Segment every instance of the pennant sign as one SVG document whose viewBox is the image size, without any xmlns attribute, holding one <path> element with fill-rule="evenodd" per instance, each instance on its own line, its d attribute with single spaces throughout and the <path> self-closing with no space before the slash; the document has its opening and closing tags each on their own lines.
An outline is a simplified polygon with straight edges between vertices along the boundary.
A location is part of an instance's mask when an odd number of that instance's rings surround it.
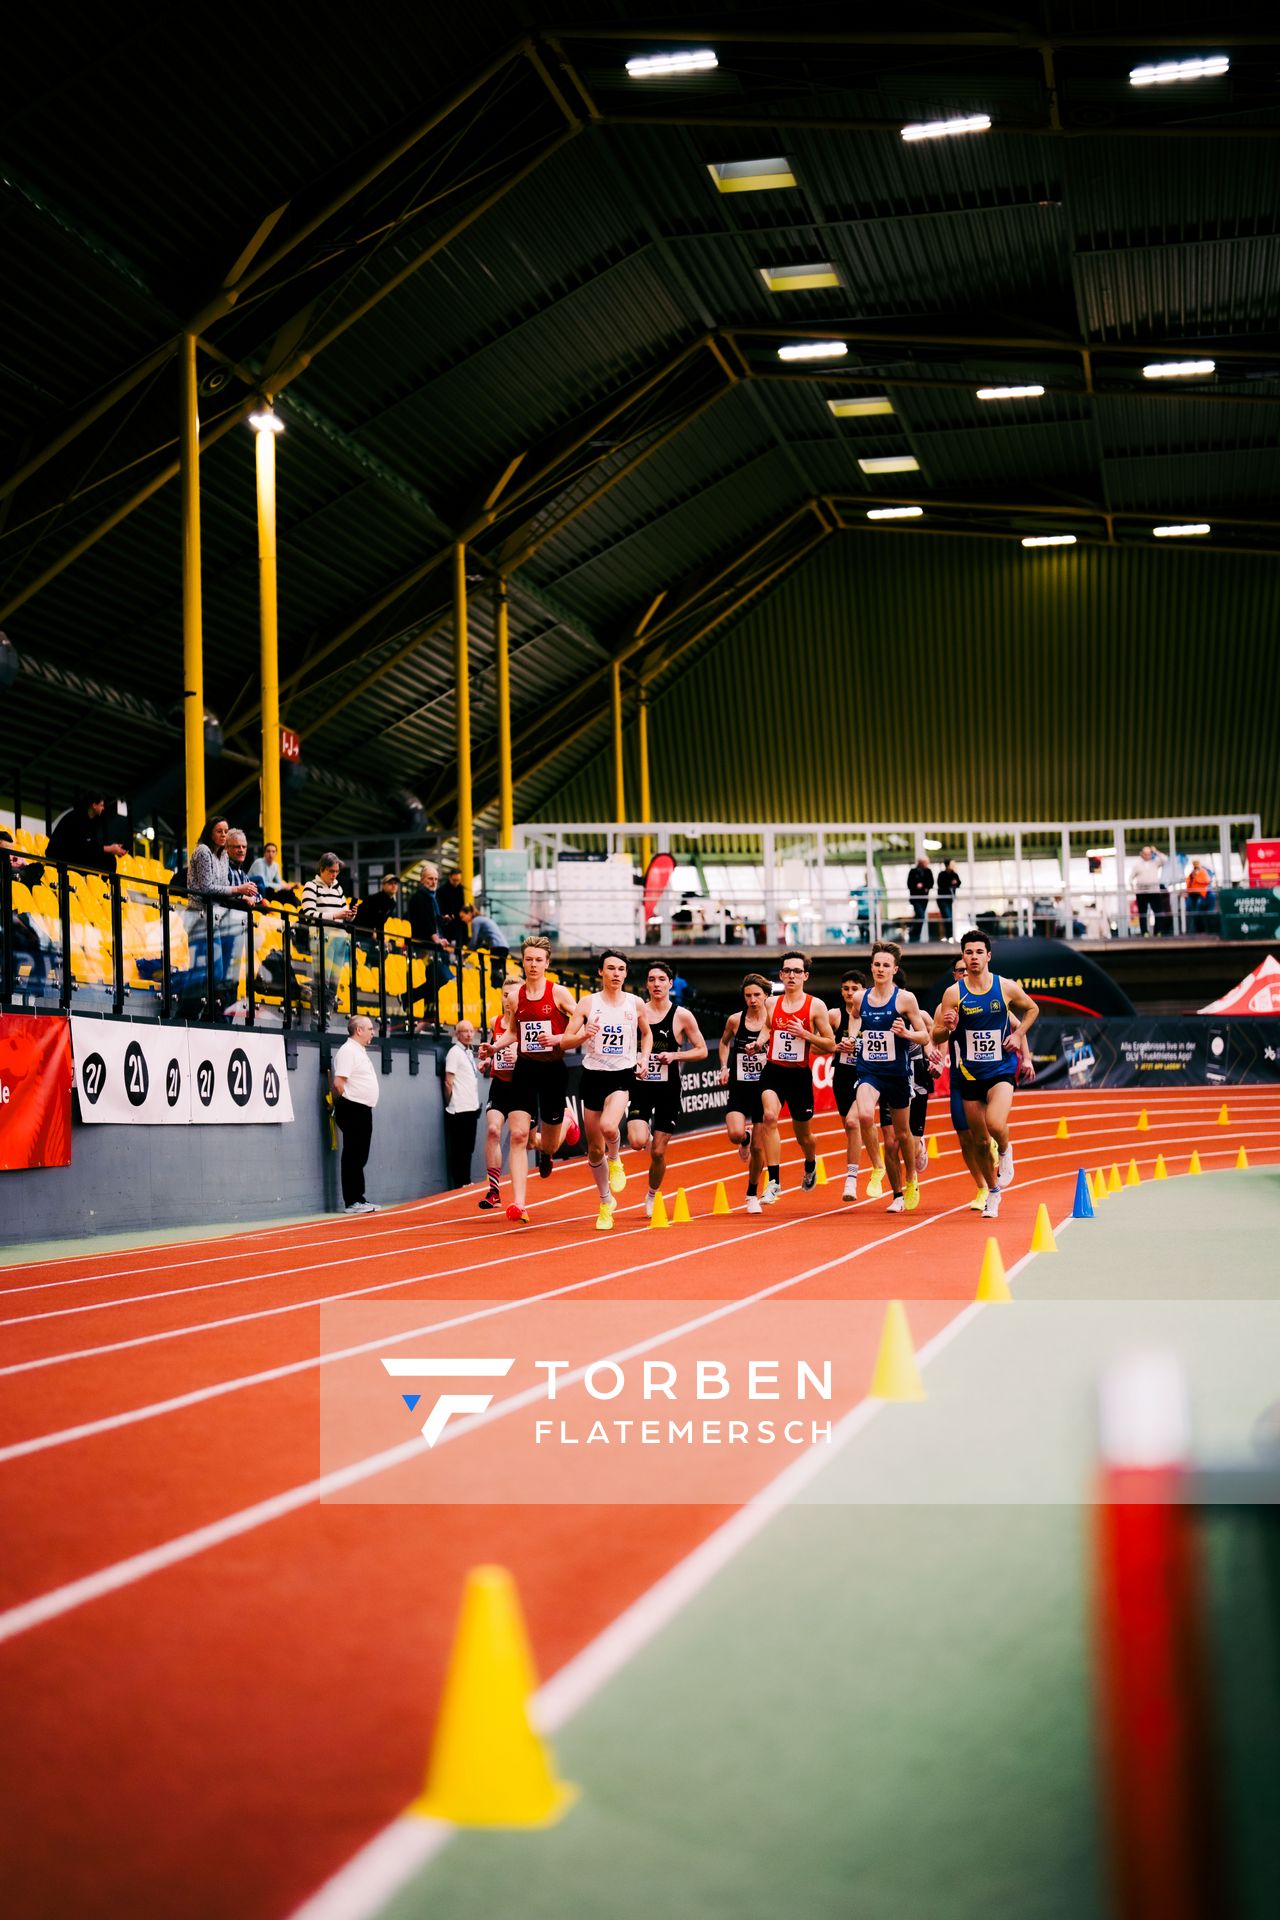
<svg viewBox="0 0 1280 1920">
<path fill-rule="evenodd" d="M 71 1107 L 72 1061 L 69 1022 L 64 1018 L 36 1015 L 0 1015 L 0 1170 L 70 1165 L 71 1158 Z"/>
<path fill-rule="evenodd" d="M 646 922 L 653 916 L 663 893 L 666 889 L 675 870 L 676 863 L 671 853 L 659 853 L 650 860 L 644 879 L 644 911 Z"/>
</svg>

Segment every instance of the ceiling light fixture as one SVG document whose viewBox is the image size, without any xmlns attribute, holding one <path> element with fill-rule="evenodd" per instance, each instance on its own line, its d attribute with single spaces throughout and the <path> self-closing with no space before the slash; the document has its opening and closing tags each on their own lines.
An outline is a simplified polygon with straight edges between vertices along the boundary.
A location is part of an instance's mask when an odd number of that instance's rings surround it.
<svg viewBox="0 0 1280 1920">
<path fill-rule="evenodd" d="M 626 71 L 631 79 L 658 78 L 710 71 L 718 67 L 718 57 L 711 49 L 692 49 L 685 51 L 631 57 L 626 62 Z"/>
<path fill-rule="evenodd" d="M 1182 377 L 1199 377 L 1213 374 L 1217 363 L 1211 359 L 1183 361 L 1146 364 L 1142 369 L 1144 378 L 1151 379 Z"/>
<path fill-rule="evenodd" d="M 1076 544 L 1077 538 L 1076 534 L 1062 534 L 1023 536 L 1021 543 L 1024 548 L 1035 548 Z"/>
<path fill-rule="evenodd" d="M 831 262 L 816 262 L 805 265 L 774 267 L 761 267 L 759 271 L 767 289 L 774 293 L 837 287 L 841 285 L 839 272 Z"/>
<path fill-rule="evenodd" d="M 1153 537 L 1176 537 L 1208 535 L 1211 531 L 1211 523 L 1189 523 L 1152 527 Z"/>
<path fill-rule="evenodd" d="M 798 185 L 789 161 L 785 156 L 757 160 L 708 164 L 708 170 L 719 192 L 727 194 L 741 192 L 792 188 Z"/>
<path fill-rule="evenodd" d="M 981 401 L 990 401 L 1040 397 L 1044 396 L 1045 388 L 1041 385 L 1034 384 L 983 388 L 976 391 L 976 398 Z"/>
<path fill-rule="evenodd" d="M 914 142 L 980 132 L 989 130 L 991 126 L 990 117 L 984 113 L 937 121 L 910 124 L 901 128 L 901 137 L 904 142 Z"/>
<path fill-rule="evenodd" d="M 855 396 L 827 400 L 828 408 L 835 418 L 851 418 L 893 415 L 895 410 L 891 399 L 886 396 L 874 396 L 860 397 Z"/>
<path fill-rule="evenodd" d="M 248 423 L 255 432 L 267 432 L 280 435 L 285 429 L 284 423 L 269 407 L 265 410 L 257 411 L 248 416 Z"/>
<path fill-rule="evenodd" d="M 784 362 L 842 358 L 847 355 L 848 347 L 845 341 L 821 341 L 815 340 L 794 343 L 777 348 L 777 357 Z"/>
<path fill-rule="evenodd" d="M 915 455 L 905 454 L 863 458 L 859 458 L 858 465 L 863 472 L 869 474 L 919 471 L 919 463 Z"/>
<path fill-rule="evenodd" d="M 1130 70 L 1129 79 L 1132 86 L 1156 86 L 1211 77 L 1219 77 L 1229 72 L 1230 62 L 1228 56 L 1204 56 L 1137 66 Z"/>
<path fill-rule="evenodd" d="M 882 520 L 922 516 L 923 508 L 919 506 L 900 506 L 866 510 L 868 520 Z"/>
</svg>

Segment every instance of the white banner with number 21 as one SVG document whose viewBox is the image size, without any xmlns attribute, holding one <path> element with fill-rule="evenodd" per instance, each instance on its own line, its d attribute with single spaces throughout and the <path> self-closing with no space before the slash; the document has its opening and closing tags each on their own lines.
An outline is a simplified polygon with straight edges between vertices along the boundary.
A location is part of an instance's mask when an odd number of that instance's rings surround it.
<svg viewBox="0 0 1280 1920">
<path fill-rule="evenodd" d="M 71 1025 L 76 1088 L 81 1122 L 92 1124 L 272 1124 L 294 1119 L 282 1035 L 211 1029 L 164 1027 L 72 1016 Z"/>
</svg>

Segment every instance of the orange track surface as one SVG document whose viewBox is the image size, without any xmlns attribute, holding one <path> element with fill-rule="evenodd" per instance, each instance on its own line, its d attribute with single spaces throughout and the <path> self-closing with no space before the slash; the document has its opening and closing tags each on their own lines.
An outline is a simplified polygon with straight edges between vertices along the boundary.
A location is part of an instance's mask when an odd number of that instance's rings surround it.
<svg viewBox="0 0 1280 1920">
<path fill-rule="evenodd" d="M 313 1503 L 22 1630 L 0 1644 L 0 1682 L 10 1734 L 5 1852 L 0 1864 L 9 1910 L 27 1917 L 283 1915 L 403 1807 L 418 1788 L 462 1578 L 473 1563 L 496 1559 L 515 1572 L 542 1674 L 554 1672 L 721 1521 L 723 1509 L 347 1507 Z M 666 1189 L 688 1188 L 695 1223 L 655 1235 L 641 1221 L 642 1162 L 627 1155 L 632 1180 L 611 1235 L 593 1233 L 595 1199 L 582 1161 L 558 1166 L 550 1186 L 531 1182 L 535 1226 L 521 1230 L 475 1212 L 476 1189 L 376 1215 L 153 1249 L 97 1253 L 0 1272 L 0 1513 L 8 1548 L 0 1574 L 0 1636 L 9 1610 L 316 1477 L 319 1301 L 342 1297 L 418 1300 L 508 1301 L 553 1288 L 674 1303 L 740 1296 L 834 1260 L 838 1266 L 796 1285 L 790 1298 L 909 1299 L 918 1344 L 972 1298 L 986 1225 L 961 1208 L 971 1193 L 940 1101 L 929 1116 L 940 1145 L 915 1215 L 886 1218 L 882 1203 L 840 1204 L 844 1136 L 833 1115 L 818 1121 L 832 1183 L 805 1195 L 788 1138 L 784 1198 L 758 1220 L 742 1214 L 743 1169 L 717 1132 L 676 1145 Z M 1014 1107 L 1018 1183 L 1006 1194 L 997 1232 L 1008 1264 L 1025 1252 L 1039 1200 L 1056 1222 L 1069 1212 L 1076 1169 L 1136 1158 L 1148 1178 L 1159 1150 L 1178 1173 L 1197 1144 L 1208 1169 L 1231 1165 L 1242 1142 L 1254 1162 L 1280 1161 L 1280 1096 L 1234 1089 L 1229 1128 L 1215 1125 L 1221 1092 L 1021 1093 Z M 10 1449 L 277 1367 L 290 1373 L 6 1457 Z M 716 1180 L 726 1180 L 735 1214 L 708 1217 Z M 1145 1103 L 1152 1131 L 1133 1131 Z M 1052 1137 L 1065 1113 L 1071 1139 Z"/>
</svg>

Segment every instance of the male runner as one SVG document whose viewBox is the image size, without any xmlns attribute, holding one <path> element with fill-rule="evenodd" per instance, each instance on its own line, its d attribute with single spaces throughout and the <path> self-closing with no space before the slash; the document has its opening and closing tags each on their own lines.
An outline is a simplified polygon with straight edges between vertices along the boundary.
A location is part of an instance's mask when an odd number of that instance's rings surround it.
<svg viewBox="0 0 1280 1920">
<path fill-rule="evenodd" d="M 622 954 L 608 949 L 600 960 L 601 990 L 581 1000 L 564 1035 L 565 1048 L 583 1045 L 581 1092 L 589 1167 L 599 1195 L 596 1230 L 612 1230 L 617 1194 L 625 1188 L 626 1176 L 620 1159 L 622 1126 L 630 1103 L 637 1064 L 647 1075 L 652 1033 L 643 1001 L 624 990 L 628 963 Z"/>
<path fill-rule="evenodd" d="M 961 1097 L 979 1161 L 992 1154 L 992 1141 L 998 1151 L 996 1184 L 989 1189 L 981 1211 L 984 1219 L 998 1219 L 1001 1190 L 1013 1182 L 1014 1162 L 1008 1127 L 1020 1053 L 1024 1079 L 1035 1075 L 1026 1037 L 1040 1010 L 1017 981 L 991 974 L 991 946 L 987 934 L 971 929 L 961 940 L 964 974 L 943 993 L 932 1031 L 939 1045 L 955 1037 L 952 1072 L 959 1071 Z M 1019 1015 L 1019 1031 L 1012 1031 L 1010 1013 Z"/>
<path fill-rule="evenodd" d="M 788 948 L 779 967 L 784 992 L 770 1001 L 769 1014 L 770 1026 L 768 1056 L 760 1084 L 768 1181 L 762 1198 L 765 1204 L 773 1204 L 781 1194 L 779 1121 L 782 1105 L 787 1104 L 795 1137 L 804 1157 L 803 1191 L 816 1186 L 816 1151 L 811 1124 L 815 1105 L 810 1052 L 833 1052 L 835 1043 L 825 1003 L 804 991 L 809 969 L 806 956 Z"/>
<path fill-rule="evenodd" d="M 908 1067 L 911 1090 L 909 1113 L 912 1160 L 917 1186 L 927 1167 L 926 1127 L 928 1098 L 933 1089 L 934 1078 L 941 1071 L 942 1055 L 936 1047 L 925 1048 L 913 1042 L 908 1044 Z M 892 1159 L 899 1151 L 888 1096 L 882 1094 L 879 1109 L 882 1147 Z M 900 988 L 906 985 L 904 972 L 899 968 L 894 973 L 894 985 Z M 904 1166 L 904 1180 L 912 1169 Z M 937 1063 L 932 1066 L 931 1053 Z"/>
<path fill-rule="evenodd" d="M 930 1032 L 913 993 L 894 983 L 902 950 L 892 942 L 877 941 L 871 951 L 872 984 L 863 994 L 860 1008 L 856 1108 L 863 1140 L 873 1167 L 867 1197 L 880 1196 L 887 1167 L 893 1195 L 888 1212 L 914 1211 L 920 1200 L 910 1122 L 911 1087 L 910 1042 L 927 1045 Z M 882 1153 L 876 1138 L 876 1120 L 886 1095 L 897 1153 Z M 900 1163 L 901 1175 L 894 1173 Z"/>
<path fill-rule="evenodd" d="M 494 1210 L 500 1206 L 501 1139 L 510 1104 L 511 1086 L 519 1053 L 516 1023 L 520 983 L 512 977 L 502 987 L 500 1009 L 492 1024 L 490 1041 L 482 1043 L 476 1051 L 481 1070 L 491 1078 L 486 1109 L 484 1154 L 487 1178 L 487 1191 L 477 1204 L 480 1210 Z M 508 1037 L 505 1046 L 498 1042 L 499 1031 L 506 1031 Z"/>
<path fill-rule="evenodd" d="M 757 1188 L 764 1163 L 763 1117 L 760 1088 L 768 1042 L 768 1003 L 772 984 L 761 974 L 751 973 L 742 982 L 743 1008 L 728 1017 L 719 1045 L 720 1083 L 730 1088 L 725 1120 L 728 1137 L 748 1167 L 747 1213 L 761 1213 L 762 1207 Z"/>
<path fill-rule="evenodd" d="M 840 983 L 841 1004 L 833 1016 L 832 1027 L 837 1046 L 832 1073 L 833 1096 L 846 1133 L 846 1173 L 841 1197 L 844 1202 L 856 1201 L 857 1195 L 857 1177 L 861 1148 L 861 1130 L 856 1111 L 857 1045 L 856 1035 L 862 997 L 866 984 L 864 975 L 855 969 L 849 969 L 842 975 Z"/>
<path fill-rule="evenodd" d="M 627 1144 L 636 1151 L 650 1150 L 650 1162 L 644 1209 L 646 1217 L 652 1217 L 655 1193 L 661 1189 L 666 1169 L 666 1151 L 682 1114 L 681 1066 L 707 1059 L 708 1046 L 691 1011 L 671 1001 L 672 968 L 663 960 L 653 960 L 648 969 L 645 1008 L 653 1041 L 645 1075 L 637 1065 L 627 1122 Z"/>
<path fill-rule="evenodd" d="M 522 958 L 524 981 L 519 990 L 515 1013 L 515 1029 L 518 1039 L 518 1058 L 512 1078 L 508 1116 L 508 1159 L 513 1195 L 506 1214 L 511 1223 L 529 1223 L 525 1204 L 528 1172 L 527 1149 L 531 1129 L 540 1121 L 538 1167 L 541 1178 L 550 1177 L 552 1156 L 560 1142 L 566 1103 L 567 1071 L 563 1053 L 565 1032 L 577 1006 L 572 993 L 563 985 L 545 980 L 552 946 L 546 936 L 532 936 L 523 943 Z M 508 1033 L 504 1016 L 503 1037 Z"/>
</svg>

